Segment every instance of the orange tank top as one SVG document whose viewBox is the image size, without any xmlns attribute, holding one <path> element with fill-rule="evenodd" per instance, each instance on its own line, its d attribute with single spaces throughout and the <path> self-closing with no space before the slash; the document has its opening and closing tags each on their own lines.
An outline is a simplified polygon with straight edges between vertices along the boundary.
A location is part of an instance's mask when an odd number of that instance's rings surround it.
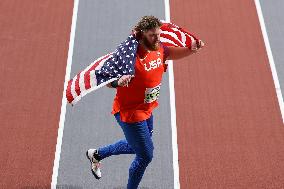
<svg viewBox="0 0 284 189">
<path fill-rule="evenodd" d="M 164 63 L 167 55 L 167 49 L 160 42 L 160 48 L 156 51 L 147 51 L 140 45 L 138 45 L 135 67 L 135 77 L 133 77 L 127 87 L 120 87 L 120 86 L 116 88 L 116 94 L 113 102 L 112 115 L 120 111 L 120 117 L 123 122 L 131 123 L 146 120 L 151 116 L 152 110 L 158 106 L 158 102 L 157 100 L 159 96 L 162 78 L 163 73 L 166 72 L 167 65 Z"/>
</svg>

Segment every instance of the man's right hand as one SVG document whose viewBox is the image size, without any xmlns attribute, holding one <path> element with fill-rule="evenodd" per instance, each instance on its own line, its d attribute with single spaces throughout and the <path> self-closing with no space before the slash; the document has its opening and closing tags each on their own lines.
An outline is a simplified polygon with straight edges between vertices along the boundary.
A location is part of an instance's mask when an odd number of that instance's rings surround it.
<svg viewBox="0 0 284 189">
<path fill-rule="evenodd" d="M 134 76 L 135 75 L 123 75 L 123 76 L 119 78 L 118 83 L 118 85 L 123 87 L 127 86 L 128 88 L 128 84 Z"/>
<path fill-rule="evenodd" d="M 203 41 L 201 40 L 199 40 L 197 44 L 197 48 L 199 49 L 203 47 L 205 45 Z"/>
</svg>

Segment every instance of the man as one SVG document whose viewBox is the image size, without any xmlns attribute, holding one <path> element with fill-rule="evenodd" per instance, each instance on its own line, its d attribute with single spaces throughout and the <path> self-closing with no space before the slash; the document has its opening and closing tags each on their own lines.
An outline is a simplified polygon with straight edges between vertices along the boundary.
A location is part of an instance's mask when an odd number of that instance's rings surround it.
<svg viewBox="0 0 284 189">
<path fill-rule="evenodd" d="M 198 42 L 196 50 L 192 50 L 186 47 L 167 47 L 162 45 L 160 38 L 161 28 L 162 24 L 159 19 L 153 16 L 144 16 L 134 28 L 133 33 L 139 41 L 136 57 L 135 70 L 135 76 L 131 75 L 124 75 L 106 86 L 117 89 L 116 95 L 114 99 L 112 113 L 123 131 L 125 138 L 114 143 L 97 149 L 90 149 L 85 153 L 91 162 L 92 168 L 92 172 L 97 179 L 101 178 L 100 163 L 101 160 L 112 155 L 127 154 L 137 154 L 129 169 L 129 173 L 127 189 L 137 189 L 148 164 L 152 161 L 154 148 L 152 140 L 153 124 L 153 117 L 152 110 L 158 106 L 157 101 L 160 91 L 162 76 L 166 69 L 165 60 L 176 60 L 198 52 L 196 51 L 205 45 L 202 41 Z"/>
</svg>

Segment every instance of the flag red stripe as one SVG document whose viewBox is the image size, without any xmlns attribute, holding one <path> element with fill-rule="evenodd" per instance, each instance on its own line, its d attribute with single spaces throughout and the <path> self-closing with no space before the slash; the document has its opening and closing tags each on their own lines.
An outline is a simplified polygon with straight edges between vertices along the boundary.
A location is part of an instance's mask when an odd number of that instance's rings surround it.
<svg viewBox="0 0 284 189">
<path fill-rule="evenodd" d="M 111 55 L 108 55 L 104 57 L 96 62 L 84 75 L 84 81 L 86 90 L 87 89 L 91 88 L 90 79 L 90 71 L 94 70 L 100 63 L 102 61 L 110 56 Z"/>
<path fill-rule="evenodd" d="M 75 82 L 75 90 L 78 96 L 81 94 L 80 85 L 79 87 L 80 73 L 81 73 L 80 71 L 77 75 L 77 78 Z"/>
<path fill-rule="evenodd" d="M 162 41 L 163 45 L 168 46 L 176 46 L 176 47 L 178 46 L 168 42 L 163 42 Z"/>
<path fill-rule="evenodd" d="M 69 103 L 70 103 L 74 100 L 73 96 L 71 92 L 71 87 L 73 79 L 71 79 L 70 81 L 69 79 L 68 85 L 66 91 L 66 96 Z"/>
<path fill-rule="evenodd" d="M 167 31 L 175 34 L 180 41 L 182 41 L 182 37 L 180 32 L 172 30 L 171 28 L 161 26 L 163 27 L 160 28 L 164 31 Z"/>
<path fill-rule="evenodd" d="M 168 39 L 173 42 L 177 45 L 179 46 L 183 46 L 182 43 L 175 38 L 173 37 L 169 34 L 161 33 L 160 36 L 164 38 Z"/>
</svg>

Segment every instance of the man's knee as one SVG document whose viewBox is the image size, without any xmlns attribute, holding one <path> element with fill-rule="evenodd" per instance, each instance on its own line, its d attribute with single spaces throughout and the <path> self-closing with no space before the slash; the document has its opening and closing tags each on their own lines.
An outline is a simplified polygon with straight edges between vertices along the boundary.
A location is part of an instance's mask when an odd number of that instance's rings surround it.
<svg viewBox="0 0 284 189">
<path fill-rule="evenodd" d="M 152 161 L 153 157 L 153 147 L 152 150 L 150 150 L 142 154 L 140 157 L 143 162 L 143 163 L 148 164 Z"/>
</svg>

